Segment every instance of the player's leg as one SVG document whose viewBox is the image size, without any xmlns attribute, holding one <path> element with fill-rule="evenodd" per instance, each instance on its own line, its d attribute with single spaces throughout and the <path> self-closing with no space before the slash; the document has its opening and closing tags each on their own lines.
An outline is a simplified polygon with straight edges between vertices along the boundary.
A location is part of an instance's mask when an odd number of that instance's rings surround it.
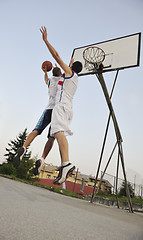
<svg viewBox="0 0 143 240">
<path fill-rule="evenodd" d="M 72 165 L 69 161 L 68 143 L 68 142 L 65 136 L 63 131 L 61 131 L 56 133 L 55 132 L 55 137 L 58 143 L 59 147 L 60 154 L 61 158 L 61 167 L 59 169 L 59 173 L 57 177 L 53 182 L 55 184 L 62 184 L 69 176 L 73 171 L 75 168 L 76 167 Z"/>
<path fill-rule="evenodd" d="M 60 153 L 61 159 L 61 165 L 66 162 L 69 162 L 69 158 L 68 147 L 68 142 L 66 137 L 65 136 L 63 131 L 61 131 L 56 133 L 55 132 L 55 137 L 58 143 Z"/>
<path fill-rule="evenodd" d="M 13 160 L 13 164 L 16 168 L 17 167 L 20 165 L 20 161 L 21 161 L 25 153 L 26 153 L 26 149 L 38 134 L 38 130 L 35 130 L 31 132 L 28 136 L 23 146 L 19 148 L 15 157 Z"/>
<path fill-rule="evenodd" d="M 53 146 L 55 138 L 51 137 L 50 136 L 47 142 L 46 142 L 42 156 L 43 159 L 47 159 L 46 158 L 51 150 Z"/>
<path fill-rule="evenodd" d="M 40 171 L 41 170 L 47 156 L 51 150 L 53 146 L 55 138 L 53 137 L 49 137 L 49 138 L 45 145 L 42 155 L 42 157 L 35 162 L 35 168 L 34 166 L 33 171 L 34 175 L 38 175 Z"/>
<path fill-rule="evenodd" d="M 72 118 L 72 109 L 70 110 L 66 108 L 62 105 L 58 105 L 58 103 L 54 108 L 53 110 L 51 124 L 51 135 L 54 135 L 58 143 L 61 159 L 61 167 L 59 168 L 59 172 L 58 177 L 52 182 L 55 184 L 60 184 L 64 182 L 68 176 L 75 168 L 69 161 L 69 158 L 68 143 L 65 135 L 72 135 L 72 133 L 69 128 L 70 122 Z"/>
<path fill-rule="evenodd" d="M 23 157 L 26 152 L 26 149 L 31 143 L 35 138 L 38 134 L 39 136 L 51 121 L 52 109 L 46 109 L 41 116 L 33 131 L 29 134 L 24 144 L 21 148 L 19 148 L 15 157 L 13 160 L 13 164 L 16 168 L 17 167 L 20 165 L 20 161 L 21 161 Z"/>
<path fill-rule="evenodd" d="M 23 146 L 25 148 L 27 148 L 35 138 L 38 134 L 39 135 L 38 129 L 36 130 L 34 130 L 28 135 L 26 140 Z"/>
</svg>

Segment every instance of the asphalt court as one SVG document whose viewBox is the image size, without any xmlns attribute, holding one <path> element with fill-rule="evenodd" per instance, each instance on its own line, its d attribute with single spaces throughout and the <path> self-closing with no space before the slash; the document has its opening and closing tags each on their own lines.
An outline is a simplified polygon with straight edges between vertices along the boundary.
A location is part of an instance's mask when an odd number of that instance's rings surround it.
<svg viewBox="0 0 143 240">
<path fill-rule="evenodd" d="M 49 191 L 45 189 L 26 184 L 2 177 L 0 177 L 0 226 L 1 224 L 0 233 L 0 240 L 44 240 L 59 240 L 63 239 L 68 240 L 68 239 L 81 240 L 87 239 L 106 240 L 143 240 L 143 214 L 129 213 L 120 209 L 112 208 L 90 203 L 87 201 L 69 197 Z"/>
</svg>

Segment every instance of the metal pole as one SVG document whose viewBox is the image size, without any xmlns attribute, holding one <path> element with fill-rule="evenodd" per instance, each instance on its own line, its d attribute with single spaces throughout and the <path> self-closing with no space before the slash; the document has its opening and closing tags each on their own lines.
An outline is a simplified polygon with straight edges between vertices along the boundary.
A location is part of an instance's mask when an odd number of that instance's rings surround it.
<svg viewBox="0 0 143 240">
<path fill-rule="evenodd" d="M 97 76 L 101 85 L 101 86 L 103 90 L 104 95 L 111 114 L 114 125 L 114 127 L 117 139 L 119 150 L 119 152 L 121 160 L 123 171 L 126 187 L 127 196 L 129 208 L 130 213 L 131 212 L 133 212 L 132 205 L 132 204 L 129 191 L 127 182 L 125 169 L 123 156 L 122 145 L 121 146 L 122 139 L 121 135 L 117 121 L 112 105 L 108 92 L 103 76 L 102 72 L 100 70 L 97 74 Z"/>
<path fill-rule="evenodd" d="M 136 174 L 134 177 L 134 195 L 135 197 L 135 193 L 136 183 Z"/>
<path fill-rule="evenodd" d="M 111 92 L 110 96 L 110 100 L 111 100 L 115 86 L 117 79 L 119 71 L 120 70 L 117 70 L 115 78 Z"/>
<path fill-rule="evenodd" d="M 100 181 L 97 187 L 93 197 L 97 195 L 96 194 L 101 185 L 102 180 L 104 176 L 108 166 L 110 162 L 114 152 L 117 145 L 117 142 L 116 142 L 114 147 L 112 151 L 108 161 L 104 170 L 100 179 Z M 93 199 L 92 200 L 93 202 Z"/>
<path fill-rule="evenodd" d="M 116 184 L 116 177 L 114 175 L 114 179 L 113 184 L 114 184 L 113 187 L 113 196 L 115 194 Z"/>
<path fill-rule="evenodd" d="M 126 187 L 126 191 L 127 197 L 129 208 L 129 212 L 133 212 L 132 204 L 129 190 L 127 181 L 125 169 L 124 160 L 123 153 L 122 144 L 118 142 L 119 152 L 121 160 L 122 167 L 123 171 L 124 178 Z"/>
<path fill-rule="evenodd" d="M 105 133 L 104 139 L 103 141 L 102 148 L 99 161 L 98 167 L 97 171 L 94 185 L 91 199 L 91 203 L 93 201 L 94 195 L 95 190 L 98 178 L 100 168 L 102 159 L 105 146 L 105 144 L 106 140 L 109 127 L 109 125 L 111 117 L 111 113 L 109 113 L 109 115 L 106 128 Z M 110 100 L 112 97 L 113 93 L 117 79 L 119 71 L 120 70 L 117 70 L 113 85 L 110 96 Z"/>
<path fill-rule="evenodd" d="M 117 139 L 117 141 L 122 141 L 122 139 L 121 135 L 117 121 L 112 105 L 108 92 L 103 76 L 103 75 L 100 71 L 97 75 L 99 81 L 103 90 L 104 95 L 108 105 L 112 118 L 114 125 L 115 130 Z"/>
<path fill-rule="evenodd" d="M 97 182 L 100 168 L 103 154 L 105 146 L 105 144 L 107 136 L 109 126 L 110 120 L 111 115 L 109 115 L 106 129 L 104 138 L 102 148 L 99 162 L 97 171 L 94 185 L 92 193 L 91 202 L 93 202 L 94 194 Z"/>
<path fill-rule="evenodd" d="M 119 165 L 119 155 L 120 157 L 119 152 L 118 150 L 118 158 L 117 165 L 116 178 L 116 187 L 115 192 L 116 190 L 116 195 L 117 207 L 119 208 L 118 194 L 118 187 L 117 189 L 118 183 L 118 179 Z"/>
<path fill-rule="evenodd" d="M 80 169 L 77 168 L 75 179 L 73 187 L 73 193 L 75 189 L 75 186 L 77 178 L 78 170 Z"/>
</svg>

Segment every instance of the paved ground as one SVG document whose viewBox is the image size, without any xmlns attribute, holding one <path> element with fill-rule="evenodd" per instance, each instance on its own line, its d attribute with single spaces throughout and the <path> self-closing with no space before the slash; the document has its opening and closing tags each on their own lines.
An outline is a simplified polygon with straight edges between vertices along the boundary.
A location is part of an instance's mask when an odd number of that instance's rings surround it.
<svg viewBox="0 0 143 240">
<path fill-rule="evenodd" d="M 132 214 L 118 209 L 101 206 L 94 204 L 92 204 L 86 201 L 68 197 L 48 191 L 48 190 L 29 185 L 12 180 L 0 177 L 0 240 L 59 240 L 83 240 L 87 239 L 100 240 L 143 240 L 143 214 L 138 215 L 134 213 Z"/>
</svg>

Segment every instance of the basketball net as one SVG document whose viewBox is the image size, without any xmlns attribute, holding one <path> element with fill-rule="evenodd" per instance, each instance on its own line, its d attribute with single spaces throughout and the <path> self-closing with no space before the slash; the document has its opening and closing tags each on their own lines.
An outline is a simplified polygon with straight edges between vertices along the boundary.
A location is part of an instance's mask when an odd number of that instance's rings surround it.
<svg viewBox="0 0 143 240">
<path fill-rule="evenodd" d="M 97 71 L 98 69 L 102 70 L 103 66 L 102 62 L 104 61 L 105 57 L 105 53 L 101 48 L 97 47 L 90 47 L 86 48 L 83 52 L 83 57 L 85 61 L 84 67 L 89 71 Z"/>
</svg>

